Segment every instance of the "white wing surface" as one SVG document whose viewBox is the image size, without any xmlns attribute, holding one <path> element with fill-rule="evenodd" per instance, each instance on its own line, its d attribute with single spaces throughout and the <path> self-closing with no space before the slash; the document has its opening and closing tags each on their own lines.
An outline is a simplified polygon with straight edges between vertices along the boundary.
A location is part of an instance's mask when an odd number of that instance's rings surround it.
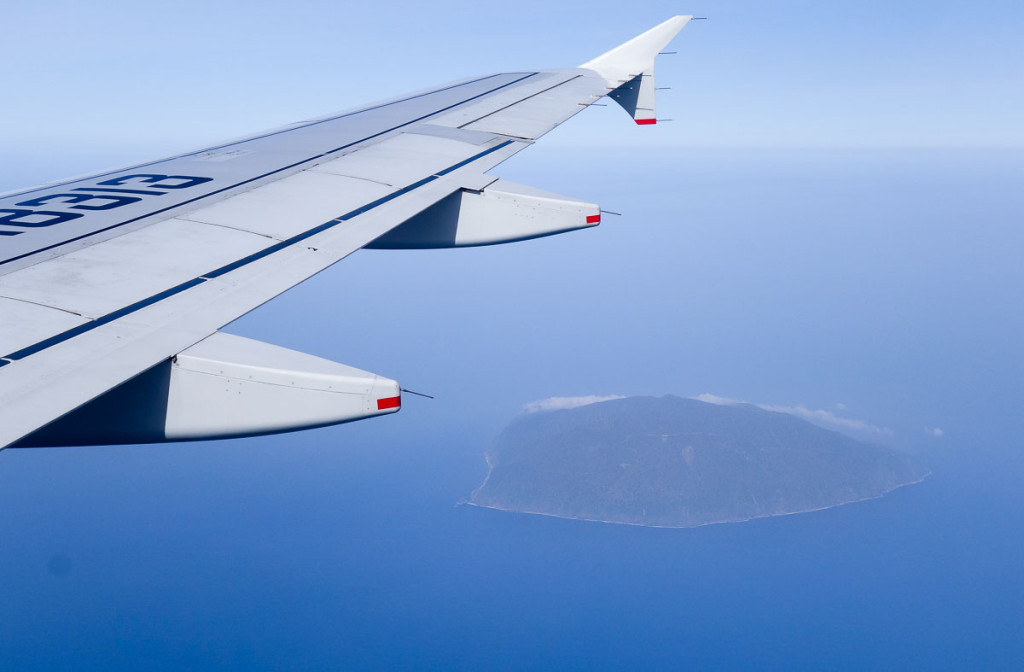
<svg viewBox="0 0 1024 672">
<path fill-rule="evenodd" d="M 500 243 L 592 226 L 600 220 L 598 206 L 501 181 L 488 171 L 590 104 L 609 94 L 642 124 L 653 120 L 653 58 L 690 18 L 677 17 L 580 68 L 498 74 L 466 80 L 356 110 L 307 121 L 210 148 L 123 169 L 0 195 L 0 445 L 78 445 L 242 436 L 343 422 L 395 411 L 401 403 L 397 383 L 338 364 L 219 333 L 223 326 L 362 247 L 443 247 Z"/>
</svg>

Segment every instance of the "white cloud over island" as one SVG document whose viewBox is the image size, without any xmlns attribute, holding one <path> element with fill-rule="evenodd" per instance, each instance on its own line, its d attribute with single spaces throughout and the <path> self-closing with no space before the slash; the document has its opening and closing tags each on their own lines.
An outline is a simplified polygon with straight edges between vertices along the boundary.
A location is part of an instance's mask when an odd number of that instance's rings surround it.
<svg viewBox="0 0 1024 672">
<path fill-rule="evenodd" d="M 891 436 L 892 431 L 886 428 L 876 426 L 859 419 L 843 417 L 825 409 L 811 409 L 801 405 L 788 406 L 784 405 L 751 404 L 765 410 L 790 414 L 818 424 L 838 429 L 844 429 L 860 433 Z M 731 405 L 749 403 L 741 400 L 706 393 L 697 396 L 695 399 L 709 403 L 724 405 Z M 845 405 L 837 403 L 837 408 L 846 409 Z"/>
<path fill-rule="evenodd" d="M 607 395 L 603 396 L 595 395 L 588 396 L 568 397 L 553 397 L 529 403 L 524 406 L 524 412 L 531 413 L 541 411 L 561 410 L 575 408 L 599 402 L 625 398 L 620 395 Z"/>
<path fill-rule="evenodd" d="M 699 401 L 719 405 L 728 405 L 749 404 L 768 411 L 790 414 L 827 428 L 877 436 L 892 436 L 890 429 L 873 425 L 861 419 L 844 417 L 823 409 L 811 409 L 803 405 L 782 405 L 756 404 L 728 397 L 724 397 L 709 393 L 704 393 L 692 398 Z M 588 395 L 569 397 L 552 397 L 528 403 L 522 408 L 526 413 L 570 409 L 600 402 L 625 398 L 621 395 Z M 933 436 L 942 437 L 942 429 L 928 430 Z M 837 404 L 837 409 L 846 410 L 845 405 Z"/>
</svg>

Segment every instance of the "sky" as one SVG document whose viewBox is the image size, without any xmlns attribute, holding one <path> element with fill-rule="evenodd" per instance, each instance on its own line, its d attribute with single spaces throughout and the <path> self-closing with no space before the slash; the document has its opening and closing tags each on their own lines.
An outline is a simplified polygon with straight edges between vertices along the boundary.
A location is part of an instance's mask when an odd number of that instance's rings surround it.
<svg viewBox="0 0 1024 672">
<path fill-rule="evenodd" d="M 229 326 L 229 331 L 378 372 L 438 399 L 406 398 L 401 413 L 381 419 L 284 436 L 144 448 L 0 452 L 0 617 L 12 626 L 0 635 L 0 660 L 25 669 L 161 669 L 280 666 L 321 670 L 344 658 L 356 669 L 399 669 L 430 661 L 439 669 L 478 669 L 492 642 L 513 668 L 519 654 L 570 666 L 587 646 L 621 666 L 651 654 L 651 668 L 673 669 L 676 640 L 707 662 L 724 653 L 779 669 L 821 669 L 844 661 L 849 669 L 885 669 L 891 659 L 929 667 L 1014 669 L 1024 588 L 1019 578 L 1024 376 L 1022 337 L 1024 170 L 1024 7 L 1015 2 L 847 2 L 553 3 L 525 1 L 501 7 L 472 2 L 7 3 L 3 73 L 13 96 L 0 117 L 0 191 L 190 149 L 480 73 L 579 64 L 679 12 L 710 18 L 688 25 L 657 64 L 661 125 L 638 128 L 617 107 L 590 108 L 493 172 L 504 178 L 597 203 L 615 212 L 594 229 L 519 244 L 466 250 L 360 252 Z M 670 393 L 716 401 L 737 400 L 795 413 L 917 454 L 934 468 L 929 482 L 864 506 L 677 536 L 480 516 L 451 506 L 482 480 L 486 445 L 517 412 L 570 399 Z"/>
<path fill-rule="evenodd" d="M 5 161 L 29 158 L 25 178 L 62 177 L 60 163 L 87 172 L 104 164 L 174 152 L 485 72 L 577 65 L 673 15 L 683 12 L 710 18 L 688 26 L 672 47 L 680 53 L 658 60 L 659 85 L 674 87 L 662 93 L 662 116 L 673 124 L 642 140 L 618 122 L 619 109 L 595 110 L 544 140 L 547 144 L 589 145 L 600 134 L 602 146 L 751 147 L 1022 147 L 1024 135 L 1018 112 L 1024 105 L 1024 46 L 1018 38 L 1024 26 L 1024 9 L 1016 2 L 761 2 L 640 3 L 625 13 L 620 2 L 518 2 L 514 12 L 473 2 L 425 3 L 384 1 L 371 3 L 291 2 L 208 3 L 186 0 L 169 7 L 122 2 L 10 2 L 4 7 L 8 49 L 2 64 L 5 80 L 19 95 L 3 112 L 0 143 Z"/>
</svg>

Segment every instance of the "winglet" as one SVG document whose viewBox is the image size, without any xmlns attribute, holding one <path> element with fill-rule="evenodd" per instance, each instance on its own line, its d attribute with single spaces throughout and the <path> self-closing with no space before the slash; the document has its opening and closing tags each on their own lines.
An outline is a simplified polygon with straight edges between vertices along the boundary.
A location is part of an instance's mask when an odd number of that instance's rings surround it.
<svg viewBox="0 0 1024 672">
<path fill-rule="evenodd" d="M 680 15 L 668 20 L 625 43 L 580 66 L 595 71 L 607 81 L 611 90 L 608 95 L 615 100 L 633 117 L 637 124 L 656 124 L 655 105 L 654 62 L 657 55 L 693 17 L 689 15 Z"/>
</svg>

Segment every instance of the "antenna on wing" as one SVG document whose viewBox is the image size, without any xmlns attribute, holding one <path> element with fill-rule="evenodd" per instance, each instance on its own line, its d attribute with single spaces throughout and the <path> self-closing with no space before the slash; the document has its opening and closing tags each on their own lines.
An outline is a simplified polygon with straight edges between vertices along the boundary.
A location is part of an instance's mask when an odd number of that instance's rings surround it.
<svg viewBox="0 0 1024 672">
<path fill-rule="evenodd" d="M 417 392 L 403 388 L 401 388 L 401 392 L 410 394 L 431 399 L 435 399 L 435 397 L 424 393 Z"/>
<path fill-rule="evenodd" d="M 607 95 L 625 109 L 638 125 L 652 125 L 658 122 L 655 112 L 654 61 L 659 54 L 666 53 L 665 49 L 674 37 L 692 17 L 688 15 L 680 15 L 670 19 L 625 43 L 580 66 L 582 68 L 592 70 L 605 79 L 607 86 Z"/>
</svg>

